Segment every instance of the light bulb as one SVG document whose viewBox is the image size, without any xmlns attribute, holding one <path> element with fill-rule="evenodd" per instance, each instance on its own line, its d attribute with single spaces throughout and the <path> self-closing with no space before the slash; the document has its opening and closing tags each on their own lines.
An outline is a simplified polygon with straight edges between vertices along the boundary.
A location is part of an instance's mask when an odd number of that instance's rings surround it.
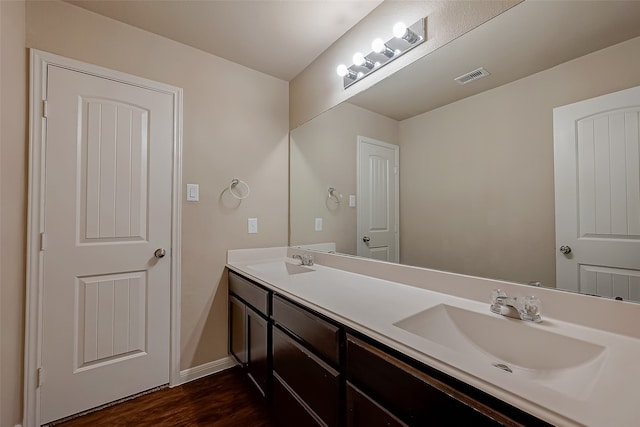
<svg viewBox="0 0 640 427">
<path fill-rule="evenodd" d="M 355 66 L 368 68 L 366 69 L 370 70 L 372 69 L 376 66 L 375 65 L 372 61 L 361 53 L 360 52 L 356 52 L 353 57 L 353 61 Z"/>
<path fill-rule="evenodd" d="M 339 76 L 342 77 L 346 76 L 349 72 L 349 71 L 346 65 L 342 64 L 341 64 L 337 67 L 336 71 Z"/>
<path fill-rule="evenodd" d="M 381 38 L 376 38 L 372 43 L 371 47 L 373 51 L 377 53 L 381 53 L 385 51 L 386 47 L 385 43 L 384 42 Z"/>
<path fill-rule="evenodd" d="M 411 44 L 413 44 L 422 39 L 422 37 L 418 35 L 410 29 L 402 22 L 399 22 L 394 25 L 393 29 L 393 33 L 396 38 L 402 39 Z"/>
<path fill-rule="evenodd" d="M 393 33 L 396 38 L 403 38 L 407 32 L 407 28 L 406 26 L 403 22 L 399 22 L 394 25 L 393 29 Z"/>
<path fill-rule="evenodd" d="M 372 42 L 372 49 L 374 52 L 382 54 L 388 57 L 388 58 L 392 58 L 395 54 L 395 52 L 388 47 L 382 39 L 378 38 Z"/>
</svg>

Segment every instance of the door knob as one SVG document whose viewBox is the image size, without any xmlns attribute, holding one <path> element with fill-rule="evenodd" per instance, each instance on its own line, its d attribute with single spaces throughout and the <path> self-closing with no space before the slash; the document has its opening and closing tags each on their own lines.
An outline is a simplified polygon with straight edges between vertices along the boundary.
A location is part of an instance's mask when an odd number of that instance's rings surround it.
<svg viewBox="0 0 640 427">
<path fill-rule="evenodd" d="M 562 254 L 567 255 L 572 251 L 571 247 L 567 245 L 562 245 L 559 249 L 559 250 Z"/>
<path fill-rule="evenodd" d="M 366 243 L 370 242 L 370 238 L 368 236 L 364 236 L 362 240 L 364 240 L 362 241 Z"/>
<path fill-rule="evenodd" d="M 166 250 L 163 248 L 159 248 L 155 250 L 154 255 L 157 258 L 163 258 L 166 254 Z"/>
</svg>

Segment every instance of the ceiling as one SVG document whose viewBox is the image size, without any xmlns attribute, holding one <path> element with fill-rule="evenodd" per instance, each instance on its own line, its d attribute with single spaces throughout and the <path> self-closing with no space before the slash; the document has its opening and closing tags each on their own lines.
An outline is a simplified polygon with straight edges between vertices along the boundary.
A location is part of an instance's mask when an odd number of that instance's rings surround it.
<svg viewBox="0 0 640 427">
<path fill-rule="evenodd" d="M 318 56 L 352 27 L 380 4 L 381 0 L 70 0 L 65 1 L 94 12 L 185 44 L 286 81 L 291 80 L 303 70 Z"/>
<path fill-rule="evenodd" d="M 350 98 L 348 102 L 397 120 L 403 120 L 473 95 L 505 84 L 623 41 L 640 36 L 640 1 L 572 1 L 566 0 L 546 1 L 526 0 L 439 49 L 421 58 L 378 83 L 374 86 Z M 461 86 L 453 79 L 483 66 L 492 75 Z"/>
<path fill-rule="evenodd" d="M 349 102 L 398 120 L 402 120 L 527 76 L 589 53 L 640 35 L 640 1 L 602 0 L 526 0 L 477 28 L 398 71 L 367 90 L 352 97 Z M 64 0 L 69 3 L 199 49 L 286 81 L 295 77 L 332 44 L 380 4 L 384 0 Z M 488 77 L 460 87 L 452 79 L 482 66 L 492 74 Z"/>
</svg>

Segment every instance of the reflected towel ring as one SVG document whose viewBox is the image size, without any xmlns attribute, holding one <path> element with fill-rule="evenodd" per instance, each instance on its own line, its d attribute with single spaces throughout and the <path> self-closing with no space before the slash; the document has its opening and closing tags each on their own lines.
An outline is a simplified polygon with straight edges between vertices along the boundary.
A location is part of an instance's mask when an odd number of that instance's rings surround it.
<svg viewBox="0 0 640 427">
<path fill-rule="evenodd" d="M 335 203 L 340 204 L 343 196 L 342 193 L 336 191 L 336 189 L 332 187 L 328 187 L 328 200 L 333 201 L 335 201 Z"/>
<path fill-rule="evenodd" d="M 242 200 L 248 197 L 250 193 L 250 188 L 248 184 L 240 179 L 234 178 L 231 182 L 228 188 L 230 193 L 236 198 L 240 200 Z M 239 192 L 233 190 L 238 186 L 242 186 L 246 187 L 246 194 L 243 196 L 241 191 Z"/>
</svg>

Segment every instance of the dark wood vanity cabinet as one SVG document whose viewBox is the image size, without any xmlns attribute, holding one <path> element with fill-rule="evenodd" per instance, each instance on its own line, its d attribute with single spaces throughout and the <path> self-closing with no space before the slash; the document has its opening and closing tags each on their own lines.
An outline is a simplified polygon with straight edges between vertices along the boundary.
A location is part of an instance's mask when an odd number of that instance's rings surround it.
<svg viewBox="0 0 640 427">
<path fill-rule="evenodd" d="M 550 427 L 549 424 L 477 389 L 381 344 L 364 335 L 309 309 L 230 271 L 229 276 L 229 291 L 230 351 L 270 402 L 280 425 L 285 427 L 316 426 L 340 427 L 463 426 L 485 427 L 502 426 Z"/>
<path fill-rule="evenodd" d="M 277 416 L 281 424 L 287 426 L 316 425 L 333 427 L 342 425 L 341 407 L 342 395 L 342 377 L 339 370 L 340 364 L 340 344 L 342 333 L 340 327 L 299 306 L 288 301 L 277 295 L 273 296 L 273 361 L 274 393 L 273 398 Z M 290 416 L 289 412 L 299 414 L 295 418 Z"/>
<path fill-rule="evenodd" d="M 258 285 L 230 271 L 229 276 L 229 348 L 230 352 L 244 368 L 263 395 L 267 396 L 269 390 L 270 374 L 270 350 L 269 352 L 271 330 L 269 322 L 270 292 Z"/>
</svg>

